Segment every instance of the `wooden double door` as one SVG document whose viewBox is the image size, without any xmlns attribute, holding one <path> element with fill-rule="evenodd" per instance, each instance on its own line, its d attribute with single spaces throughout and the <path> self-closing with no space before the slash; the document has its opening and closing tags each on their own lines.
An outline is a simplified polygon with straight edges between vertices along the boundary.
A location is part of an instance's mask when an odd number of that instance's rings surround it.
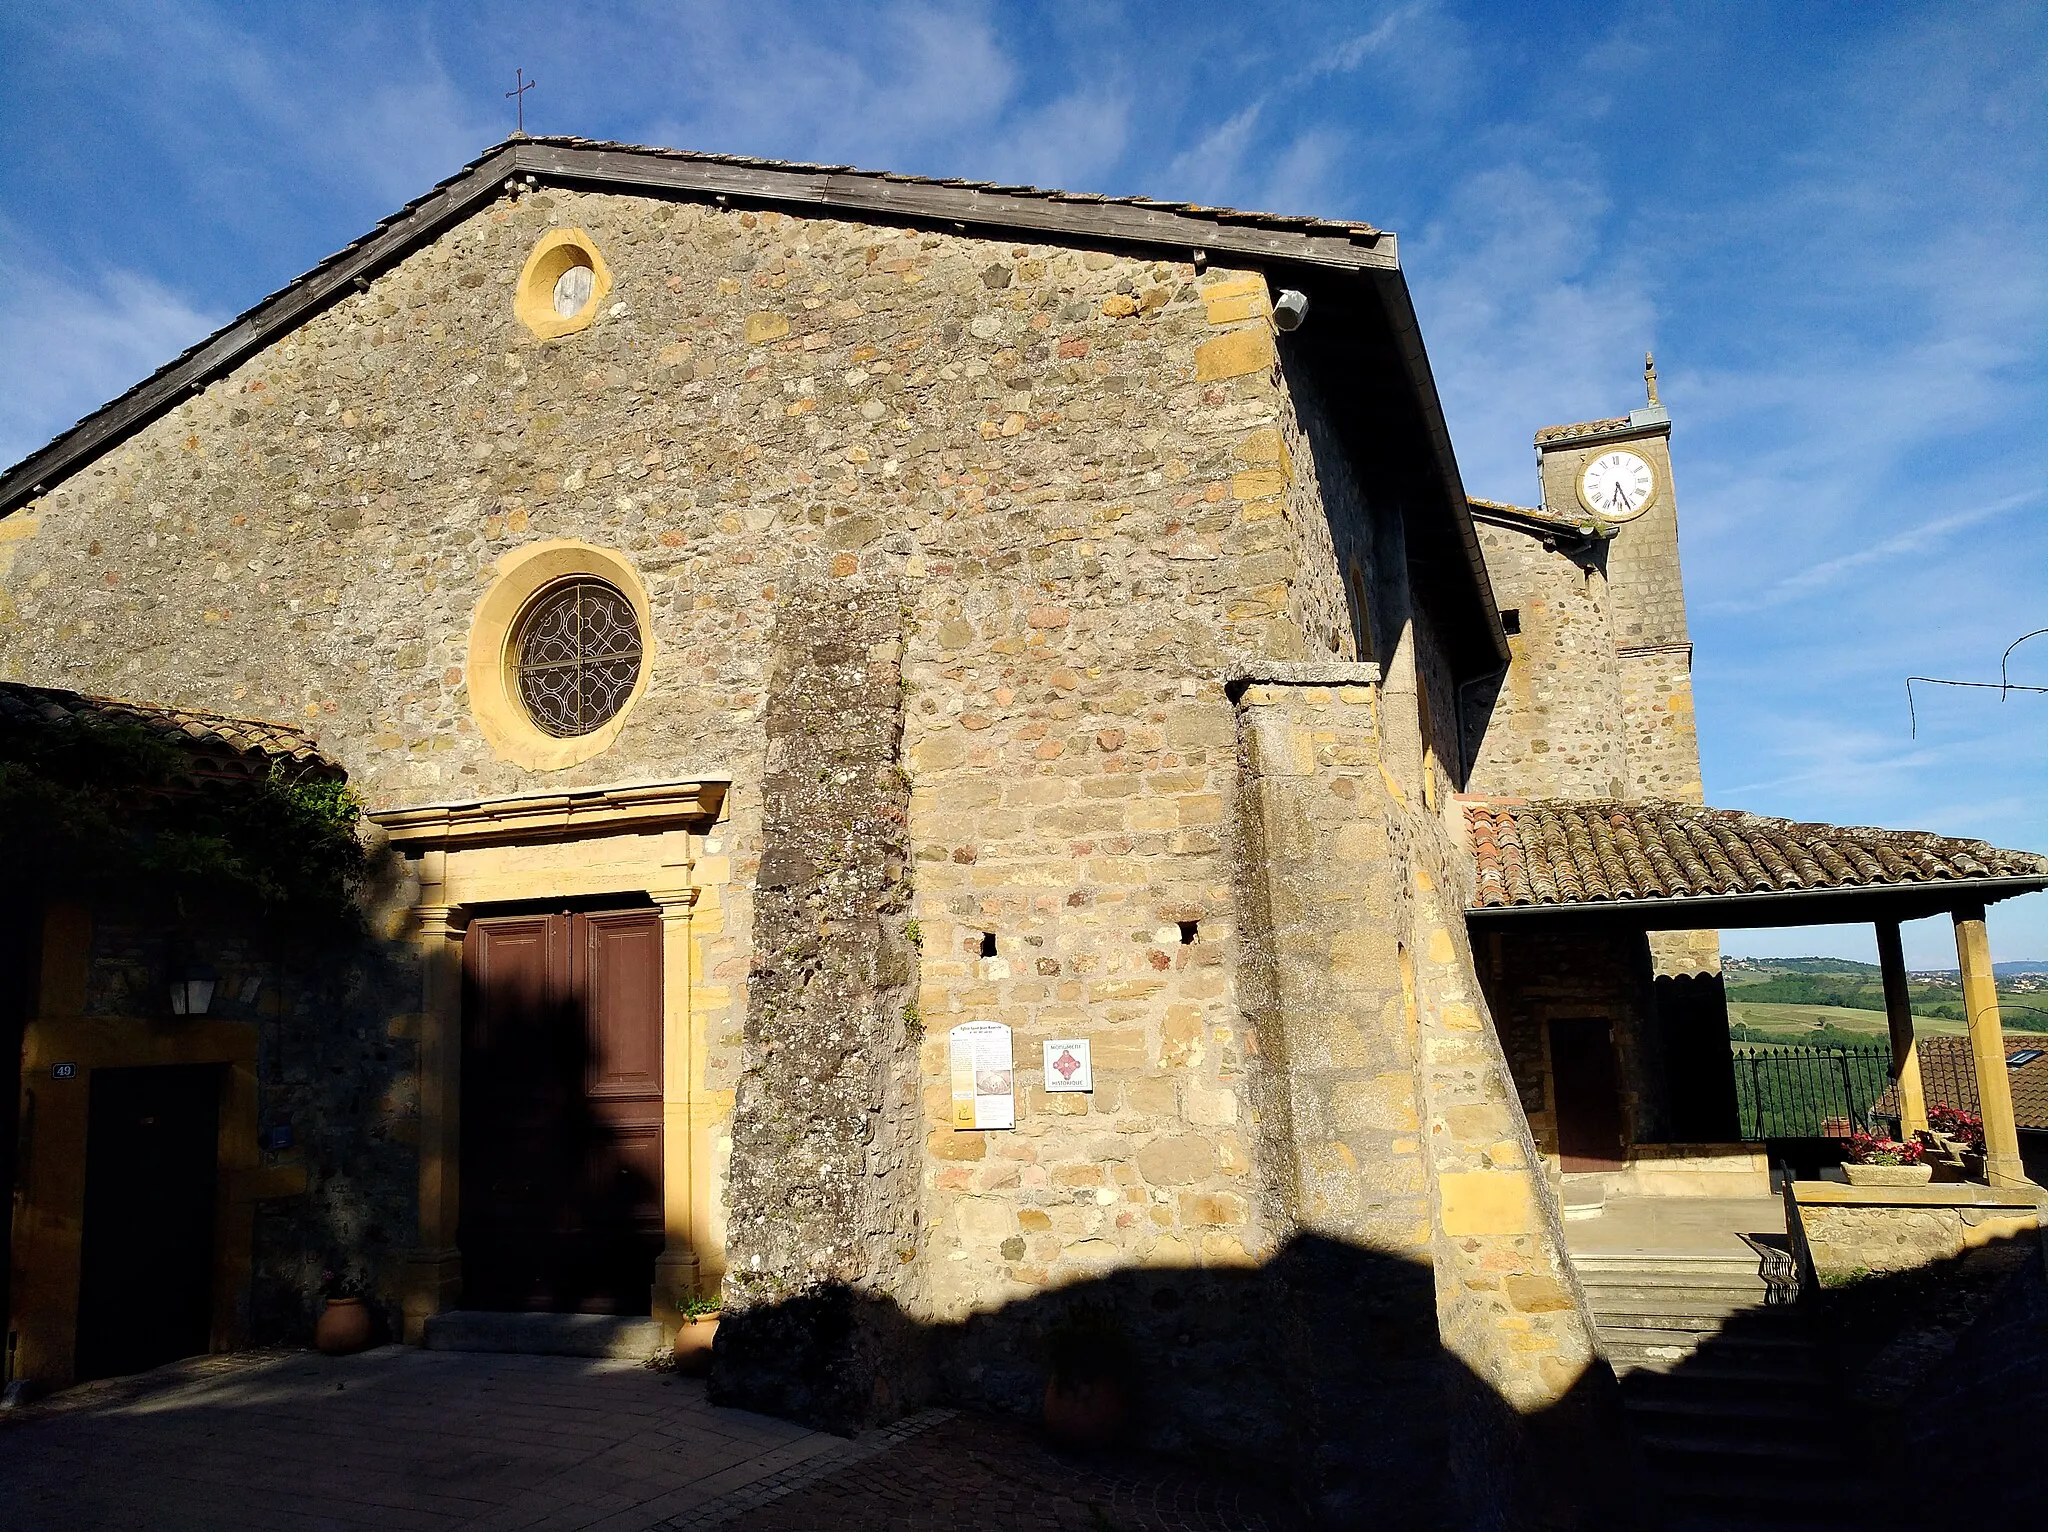
<svg viewBox="0 0 2048 1532">
<path fill-rule="evenodd" d="M 632 1314 L 648 1312 L 654 1263 L 663 1246 L 662 1147 L 662 926 L 655 910 L 634 909 L 489 916 L 473 919 L 465 935 L 459 1248 L 463 1257 L 464 1306 L 484 1309 Z"/>
</svg>

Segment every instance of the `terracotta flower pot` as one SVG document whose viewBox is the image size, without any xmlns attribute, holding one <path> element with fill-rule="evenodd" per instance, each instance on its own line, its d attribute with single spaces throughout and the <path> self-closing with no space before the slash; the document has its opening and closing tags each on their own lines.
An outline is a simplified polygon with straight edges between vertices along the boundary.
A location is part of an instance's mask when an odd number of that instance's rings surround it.
<svg viewBox="0 0 2048 1532">
<path fill-rule="evenodd" d="M 687 1376 L 703 1376 L 709 1372 L 713 1354 L 713 1347 L 719 1324 L 719 1316 L 715 1314 L 694 1319 L 684 1318 L 676 1333 L 672 1349 L 678 1371 Z"/>
<path fill-rule="evenodd" d="M 1043 1401 L 1043 1417 L 1048 1433 L 1057 1441 L 1069 1447 L 1093 1450 L 1110 1446 L 1121 1438 L 1128 1423 L 1129 1407 L 1126 1392 L 1118 1381 L 1103 1378 L 1064 1380 L 1057 1374 L 1048 1379 Z"/>
<path fill-rule="evenodd" d="M 1845 1163 L 1842 1168 L 1850 1185 L 1857 1186 L 1886 1187 L 1908 1186 L 1928 1184 L 1932 1180 L 1933 1168 L 1930 1164 L 1884 1165 Z"/>
<path fill-rule="evenodd" d="M 369 1344 L 372 1326 L 370 1312 L 359 1297 L 328 1298 L 316 1326 L 314 1339 L 316 1348 L 326 1355 L 346 1355 L 362 1350 Z"/>
</svg>

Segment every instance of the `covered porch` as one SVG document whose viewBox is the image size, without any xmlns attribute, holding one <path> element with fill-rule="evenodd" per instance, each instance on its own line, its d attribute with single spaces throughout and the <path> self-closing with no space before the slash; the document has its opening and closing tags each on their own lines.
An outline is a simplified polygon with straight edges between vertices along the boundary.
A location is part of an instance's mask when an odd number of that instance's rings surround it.
<svg viewBox="0 0 2048 1532">
<path fill-rule="evenodd" d="M 1953 926 L 1984 1138 L 1982 1181 L 1992 1187 L 2026 1187 L 1984 913 L 1993 902 L 2048 888 L 2048 857 L 1927 833 L 1811 824 L 1683 804 L 1475 799 L 1465 805 L 1476 865 L 1476 893 L 1466 913 L 1488 994 L 1535 1135 L 1559 1174 L 1623 1176 L 1625 1191 L 1651 1195 L 1767 1195 L 1757 1146 L 1744 1147 L 1715 932 L 1728 929 L 1866 923 L 1875 928 L 1890 1046 L 1888 1093 L 1905 1136 L 1929 1128 L 1899 927 L 1907 921 L 1943 915 Z"/>
</svg>

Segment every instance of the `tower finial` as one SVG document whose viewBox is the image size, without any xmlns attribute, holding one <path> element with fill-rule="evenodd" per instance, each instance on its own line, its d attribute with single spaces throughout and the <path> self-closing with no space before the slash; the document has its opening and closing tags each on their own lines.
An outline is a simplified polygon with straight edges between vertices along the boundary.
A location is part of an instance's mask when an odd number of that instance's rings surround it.
<svg viewBox="0 0 2048 1532">
<path fill-rule="evenodd" d="M 1660 402 L 1658 392 L 1656 367 L 1653 354 L 1647 351 L 1644 374 L 1647 390 L 1648 404 L 1653 407 L 1658 406 Z"/>
</svg>

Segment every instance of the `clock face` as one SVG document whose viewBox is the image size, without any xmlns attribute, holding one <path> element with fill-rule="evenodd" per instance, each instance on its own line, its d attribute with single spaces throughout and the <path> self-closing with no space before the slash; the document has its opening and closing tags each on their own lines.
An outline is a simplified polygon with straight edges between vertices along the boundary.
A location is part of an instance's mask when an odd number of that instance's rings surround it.
<svg viewBox="0 0 2048 1532">
<path fill-rule="evenodd" d="M 1655 498 L 1657 486 L 1653 468 L 1642 456 L 1630 451 L 1617 449 L 1598 454 L 1586 463 L 1579 478 L 1579 495 L 1586 508 L 1603 519 L 1612 522 L 1626 521 L 1640 515 Z"/>
</svg>

